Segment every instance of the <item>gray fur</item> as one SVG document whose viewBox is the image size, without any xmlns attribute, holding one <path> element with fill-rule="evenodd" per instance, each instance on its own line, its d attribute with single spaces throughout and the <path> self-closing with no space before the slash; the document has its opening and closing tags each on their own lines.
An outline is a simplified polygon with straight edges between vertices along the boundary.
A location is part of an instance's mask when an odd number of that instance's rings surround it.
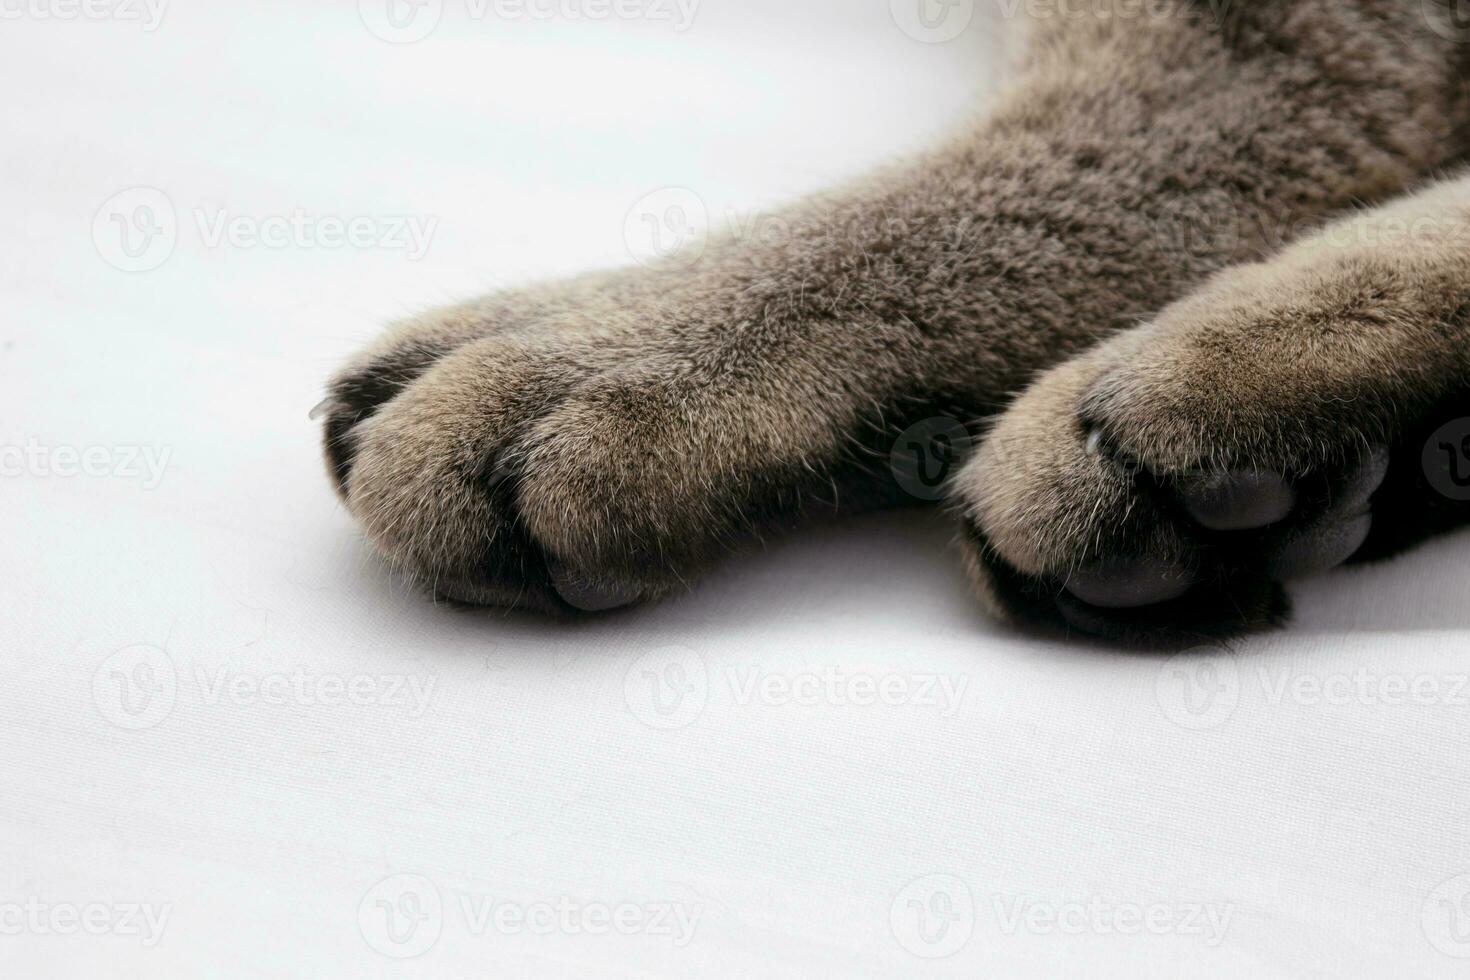
<svg viewBox="0 0 1470 980">
<path fill-rule="evenodd" d="M 1317 538 L 1327 567 L 1349 557 L 1373 534 L 1387 553 L 1418 537 L 1426 509 L 1470 519 L 1425 478 L 1425 427 L 1470 414 L 1470 177 L 1463 177 L 1326 227 L 1265 261 L 1229 268 L 1151 320 L 1046 373 L 1003 415 L 953 488 L 967 516 L 967 561 L 983 596 L 1003 615 L 1059 612 L 1064 620 L 1093 632 L 1196 635 L 1267 624 L 1277 617 L 1271 580 L 1297 569 L 1304 535 Z M 1242 471 L 1280 476 L 1313 492 L 1263 527 L 1213 534 L 1178 505 L 1179 488 L 1192 474 Z M 1206 607 L 1196 600 L 1105 615 L 1047 601 L 1090 568 L 1141 565 L 1199 578 L 1216 599 Z"/>
<path fill-rule="evenodd" d="M 1190 14 L 1161 19 L 1053 19 L 1033 25 L 1028 57 L 1007 99 L 928 154 L 790 207 L 779 224 L 794 231 L 779 241 L 712 240 L 697 262 L 601 273 L 437 310 L 396 326 L 332 382 L 327 451 L 345 501 L 381 552 L 441 593 L 473 603 L 558 610 L 654 599 L 680 589 L 730 548 L 822 513 L 891 505 L 904 499 L 885 462 L 895 435 L 911 422 L 945 413 L 976 423 L 999 412 L 1039 373 L 1083 352 L 1155 314 L 1230 264 L 1259 257 L 1339 209 L 1397 195 L 1458 157 L 1468 89 L 1455 44 L 1430 28 L 1417 0 L 1235 0 L 1223 25 Z M 1065 513 L 1054 526 L 1017 525 L 1016 535 L 1040 534 L 1036 547 L 1008 539 L 995 552 L 1042 576 L 1078 559 Z M 957 485 L 958 502 L 994 537 L 986 480 L 1070 480 L 1063 467 L 1023 467 L 999 476 L 980 459 Z M 1044 405 L 1023 439 L 1072 438 L 1060 399 Z M 988 582 L 980 547 L 970 558 L 979 583 Z"/>
</svg>

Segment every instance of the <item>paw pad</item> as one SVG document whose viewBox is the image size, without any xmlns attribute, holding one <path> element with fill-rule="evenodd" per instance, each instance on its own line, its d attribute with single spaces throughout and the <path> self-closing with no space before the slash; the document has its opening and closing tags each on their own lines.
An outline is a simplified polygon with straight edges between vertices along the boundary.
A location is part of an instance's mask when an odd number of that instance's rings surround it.
<svg viewBox="0 0 1470 980">
<path fill-rule="evenodd" d="M 1104 632 L 1107 615 L 1163 607 L 1197 593 L 1210 568 L 1233 575 L 1244 572 L 1275 583 L 1320 573 L 1343 564 L 1362 548 L 1372 528 L 1371 499 L 1389 474 L 1389 451 L 1375 449 L 1345 471 L 1327 477 L 1317 473 L 1298 480 L 1271 470 L 1247 468 L 1195 473 L 1176 478 L 1148 477 L 1161 499 L 1154 500 L 1161 515 L 1173 514 L 1185 539 L 1197 543 L 1189 559 L 1148 554 L 1106 560 L 1075 571 L 1066 577 L 1056 606 L 1070 624 L 1094 632 Z M 1088 434 L 1085 450 L 1091 455 L 1106 451 L 1096 431 Z"/>
<path fill-rule="evenodd" d="M 1290 483 L 1280 474 L 1238 470 L 1223 474 L 1202 474 L 1187 478 L 1179 485 L 1179 497 L 1184 510 L 1195 523 L 1208 530 L 1222 532 L 1252 530 L 1275 524 L 1287 518 L 1297 506 L 1297 493 Z"/>
</svg>

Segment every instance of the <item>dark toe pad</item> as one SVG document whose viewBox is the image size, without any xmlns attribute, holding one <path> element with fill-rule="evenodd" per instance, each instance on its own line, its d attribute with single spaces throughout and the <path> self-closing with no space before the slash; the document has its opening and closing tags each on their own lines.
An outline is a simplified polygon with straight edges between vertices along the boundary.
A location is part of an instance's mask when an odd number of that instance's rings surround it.
<svg viewBox="0 0 1470 980">
<path fill-rule="evenodd" d="M 1197 546 L 1197 556 L 1187 561 L 1148 556 L 1104 561 L 1072 573 L 1052 596 L 1056 611 L 1073 628 L 1104 635 L 1157 630 L 1177 619 L 1188 628 L 1204 628 L 1209 617 L 1247 617 L 1253 622 L 1274 621 L 1280 600 L 1276 583 L 1320 573 L 1343 564 L 1362 548 L 1374 525 L 1370 502 L 1389 472 L 1389 451 L 1379 448 L 1344 471 L 1319 470 L 1294 478 L 1277 471 L 1249 468 L 1193 473 L 1170 482 L 1162 477 L 1153 485 L 1174 498 L 1173 514 L 1186 518 L 1192 528 L 1180 528 Z M 1204 578 L 1219 583 L 1219 588 L 1199 587 Z"/>
<path fill-rule="evenodd" d="M 1362 546 L 1367 539 L 1372 527 L 1372 515 L 1366 511 L 1359 514 L 1343 516 L 1332 515 L 1290 533 L 1273 545 L 1267 556 L 1266 573 L 1278 581 L 1298 579 L 1326 572 L 1348 561 Z"/>
<path fill-rule="evenodd" d="M 1290 515 L 1297 503 L 1297 493 L 1282 475 L 1268 472 L 1240 470 L 1223 473 L 1194 475 L 1182 480 L 1179 489 L 1181 504 L 1194 521 L 1208 530 L 1225 532 L 1255 529 L 1278 523 Z"/>
<path fill-rule="evenodd" d="M 610 611 L 634 604 L 641 598 L 636 592 L 626 587 L 614 587 L 595 582 L 574 572 L 558 561 L 548 561 L 548 568 L 553 588 L 567 605 L 581 612 L 593 613 Z"/>
<path fill-rule="evenodd" d="M 1196 580 L 1193 571 L 1166 561 L 1145 558 L 1131 561 L 1118 561 L 1081 570 L 1070 575 L 1064 587 L 1072 595 L 1091 606 L 1106 609 L 1128 609 L 1158 604 L 1178 598 L 1188 592 Z"/>
</svg>

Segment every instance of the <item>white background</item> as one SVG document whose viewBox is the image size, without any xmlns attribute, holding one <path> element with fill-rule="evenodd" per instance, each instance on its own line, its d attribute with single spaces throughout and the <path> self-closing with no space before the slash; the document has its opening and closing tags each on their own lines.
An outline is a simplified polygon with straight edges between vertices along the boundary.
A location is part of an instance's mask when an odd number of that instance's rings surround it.
<svg viewBox="0 0 1470 980">
<path fill-rule="evenodd" d="M 1470 579 L 1460 535 L 1382 568 L 1344 571 L 1296 590 L 1299 617 L 1290 631 L 1170 661 L 1018 636 L 986 621 L 967 595 L 947 526 L 937 514 L 871 518 L 808 534 L 729 565 L 680 601 L 576 626 L 437 608 L 373 562 L 328 486 L 308 412 L 336 364 L 392 316 L 503 284 L 630 259 L 625 221 L 643 196 L 669 186 L 690 189 L 714 218 L 741 216 L 920 146 L 995 84 L 1000 19 L 982 12 L 950 43 L 923 44 L 897 27 L 886 0 L 703 0 L 692 22 L 467 17 L 465 0 L 448 0 L 436 30 L 415 44 L 380 40 L 382 8 L 341 3 L 192 0 L 149 27 L 114 5 L 89 18 L 63 0 L 6 0 L 0 25 L 0 185 L 10 230 L 0 241 L 0 504 L 6 544 L 0 595 L 0 971 L 15 976 L 981 977 L 1464 977 L 1470 969 Z M 293 216 L 434 222 L 428 250 L 209 240 L 221 215 L 251 226 Z M 161 251 L 127 257 L 115 223 L 158 197 Z M 129 916 L 135 904 L 161 919 L 161 936 Z"/>
</svg>

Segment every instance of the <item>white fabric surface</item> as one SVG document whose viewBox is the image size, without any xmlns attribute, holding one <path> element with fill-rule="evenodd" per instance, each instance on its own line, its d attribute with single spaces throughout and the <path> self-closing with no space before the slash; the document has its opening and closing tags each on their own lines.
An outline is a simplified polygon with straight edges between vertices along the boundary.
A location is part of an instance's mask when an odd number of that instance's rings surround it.
<svg viewBox="0 0 1470 980">
<path fill-rule="evenodd" d="M 981 20 L 953 44 L 922 45 L 895 28 L 885 2 L 706 0 L 693 24 L 472 19 L 452 0 L 436 33 L 417 44 L 384 44 L 350 4 L 181 2 L 152 29 L 118 18 L 62 19 L 67 0 L 9 2 L 0 32 L 0 161 L 12 232 L 0 241 L 4 567 L 0 582 L 0 972 L 7 976 L 844 977 L 1462 977 L 1470 973 L 1470 616 L 1464 535 L 1434 543 L 1386 567 L 1345 571 L 1296 589 L 1296 625 L 1224 652 L 1167 661 L 1017 636 L 986 621 L 969 598 L 942 519 L 924 514 L 866 519 L 773 544 L 661 607 L 574 626 L 438 609 L 374 563 L 328 487 L 308 411 L 333 367 L 387 319 L 426 304 L 549 274 L 628 260 L 624 218 L 641 197 L 666 185 L 693 189 L 714 216 L 751 211 L 883 160 L 941 130 L 994 73 L 994 25 Z M 255 222 L 303 216 L 438 219 L 427 254 L 412 261 L 401 249 L 210 242 L 219 216 Z M 166 193 L 178 241 L 158 268 L 130 273 L 105 201 L 138 186 Z"/>
</svg>

